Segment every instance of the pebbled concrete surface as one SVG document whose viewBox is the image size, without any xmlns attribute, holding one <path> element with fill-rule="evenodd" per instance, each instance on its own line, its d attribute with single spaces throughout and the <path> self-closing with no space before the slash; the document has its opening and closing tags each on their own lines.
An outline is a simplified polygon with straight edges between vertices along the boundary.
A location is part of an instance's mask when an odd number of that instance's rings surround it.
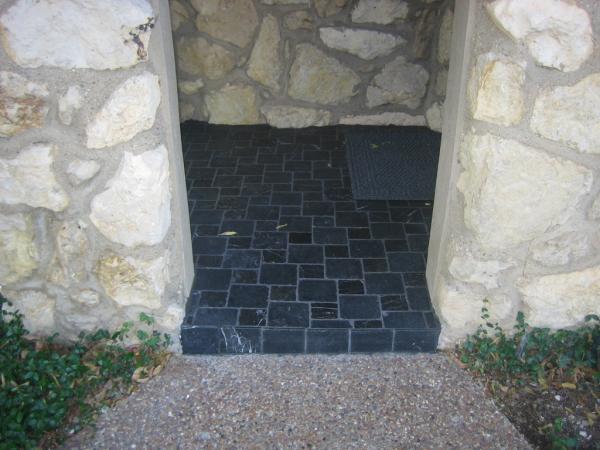
<svg viewBox="0 0 600 450">
<path fill-rule="evenodd" d="M 373 449 L 396 448 L 451 448 L 514 449 L 531 448 L 527 442 L 484 394 L 483 389 L 443 354 L 380 354 L 376 355 L 307 355 L 295 356 L 249 355 L 218 357 L 174 357 L 160 376 L 143 385 L 141 389 L 99 417 L 96 431 L 87 430 L 71 438 L 64 448 L 208 448 Z"/>
</svg>

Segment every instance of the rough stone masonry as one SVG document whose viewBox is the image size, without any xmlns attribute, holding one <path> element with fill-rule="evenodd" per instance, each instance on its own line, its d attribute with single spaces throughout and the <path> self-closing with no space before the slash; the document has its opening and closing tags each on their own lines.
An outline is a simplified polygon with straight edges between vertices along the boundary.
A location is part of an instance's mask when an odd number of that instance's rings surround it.
<svg viewBox="0 0 600 450">
<path fill-rule="evenodd" d="M 113 0 L 97 2 L 82 0 L 0 1 L 1 68 L 0 75 L 0 247 L 0 283 L 2 292 L 25 316 L 25 325 L 37 335 L 58 331 L 62 338 L 74 339 L 80 331 L 91 331 L 101 327 L 115 329 L 127 320 L 135 320 L 141 311 L 155 316 L 159 330 L 178 335 L 185 298 L 181 263 L 182 243 L 173 197 L 176 158 L 181 158 L 180 149 L 167 148 L 165 110 L 165 71 L 156 58 L 160 52 L 156 32 L 158 3 L 144 0 Z"/>
<path fill-rule="evenodd" d="M 265 123 L 282 129 L 335 124 L 398 125 L 422 125 L 441 132 L 442 108 L 445 93 L 453 13 L 451 0 L 229 0 L 225 1 L 171 0 L 171 16 L 176 45 L 181 120 L 194 119 L 219 124 L 248 124 Z"/>
<path fill-rule="evenodd" d="M 597 1 L 537 0 L 494 0 L 475 3 L 473 35 L 470 39 L 466 107 L 457 160 L 459 165 L 456 189 L 450 192 L 451 216 L 447 224 L 449 238 L 444 247 L 439 280 L 432 299 L 442 324 L 441 346 L 449 346 L 478 326 L 484 299 L 488 299 L 492 320 L 510 328 L 519 310 L 524 311 L 530 325 L 554 328 L 582 325 L 587 314 L 600 314 L 600 228 L 598 222 L 600 154 L 600 54 L 593 41 L 598 40 L 600 25 L 600 5 Z"/>
</svg>

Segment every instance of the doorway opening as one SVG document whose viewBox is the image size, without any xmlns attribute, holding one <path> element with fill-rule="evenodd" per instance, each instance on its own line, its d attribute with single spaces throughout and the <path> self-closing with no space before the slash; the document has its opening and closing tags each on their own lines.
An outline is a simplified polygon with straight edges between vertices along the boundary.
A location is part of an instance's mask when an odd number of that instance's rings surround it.
<svg viewBox="0 0 600 450">
<path fill-rule="evenodd" d="M 262 2 L 247 0 L 219 2 L 215 11 L 202 2 L 171 1 L 177 67 L 182 135 L 195 269 L 195 279 L 181 330 L 184 353 L 334 353 L 390 351 L 426 351 L 436 349 L 440 326 L 432 307 L 425 276 L 432 218 L 443 105 L 448 71 L 448 57 L 453 5 L 448 1 L 370 1 Z"/>
</svg>

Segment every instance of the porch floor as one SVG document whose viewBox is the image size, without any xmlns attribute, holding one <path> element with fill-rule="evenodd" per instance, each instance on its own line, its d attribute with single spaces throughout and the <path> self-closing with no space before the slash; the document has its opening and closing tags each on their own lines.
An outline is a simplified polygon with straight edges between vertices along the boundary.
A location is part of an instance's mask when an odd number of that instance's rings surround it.
<svg viewBox="0 0 600 450">
<path fill-rule="evenodd" d="M 285 130 L 262 126 L 225 126 L 187 121 L 182 127 L 182 134 L 196 276 L 182 328 L 182 351 L 189 354 L 234 353 L 330 353 L 408 351 L 430 351 L 436 348 L 439 324 L 432 309 L 424 275 L 433 201 L 362 201 L 353 199 L 344 143 L 344 126 Z"/>
</svg>

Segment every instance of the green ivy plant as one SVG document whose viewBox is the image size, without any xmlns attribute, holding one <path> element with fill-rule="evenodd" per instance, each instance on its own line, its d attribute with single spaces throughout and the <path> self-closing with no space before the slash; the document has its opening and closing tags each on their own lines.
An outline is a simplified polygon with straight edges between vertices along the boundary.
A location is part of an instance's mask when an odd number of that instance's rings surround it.
<svg viewBox="0 0 600 450">
<path fill-rule="evenodd" d="M 134 322 L 127 322 L 117 331 L 100 330 L 91 334 L 81 334 L 78 342 L 71 346 L 59 345 L 56 341 L 56 336 L 35 341 L 28 338 L 28 332 L 24 327 L 22 313 L 5 308 L 12 305 L 0 293 L 0 449 L 44 447 L 58 443 L 64 436 L 66 428 L 76 430 L 93 420 L 95 412 L 104 404 L 109 404 L 132 390 L 137 382 L 143 381 L 161 370 L 169 355 L 166 350 L 171 344 L 169 335 L 141 330 L 135 332 L 140 343 L 131 347 L 124 344 L 134 326 Z M 138 319 L 147 327 L 151 327 L 155 320 L 143 312 Z"/>
</svg>

